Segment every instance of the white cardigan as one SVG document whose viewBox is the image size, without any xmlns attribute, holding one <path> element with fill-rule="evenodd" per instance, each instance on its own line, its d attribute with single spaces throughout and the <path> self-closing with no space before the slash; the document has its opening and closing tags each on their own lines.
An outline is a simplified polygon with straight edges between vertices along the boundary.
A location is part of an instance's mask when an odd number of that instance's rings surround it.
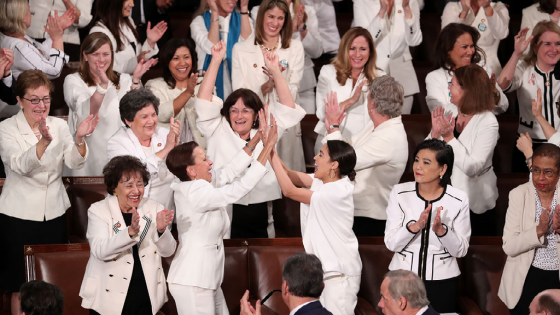
<svg viewBox="0 0 560 315">
<path fill-rule="evenodd" d="M 123 124 L 120 118 L 119 105 L 120 99 L 130 90 L 132 83 L 132 78 L 127 74 L 121 74 L 119 83 L 120 89 L 117 90 L 114 86 L 110 87 L 104 97 L 98 113 L 99 117 L 99 121 L 95 130 L 90 136 L 85 137 L 85 141 L 92 150 L 89 160 L 83 168 L 79 170 L 71 170 L 65 167 L 64 176 L 101 176 L 103 168 L 108 162 L 106 153 L 107 142 Z M 96 92 L 96 86 L 88 86 L 82 79 L 79 73 L 74 73 L 69 75 L 65 78 L 63 88 L 65 101 L 69 108 L 68 123 L 71 134 L 75 133 L 80 123 L 90 115 L 90 102 L 91 96 Z"/>
<path fill-rule="evenodd" d="M 117 52 L 116 40 L 112 34 L 100 20 L 95 26 L 91 28 L 90 33 L 99 32 L 106 34 L 112 43 L 114 55 L 114 60 L 113 71 L 121 73 L 126 73 L 132 75 L 134 70 L 138 63 L 137 58 L 142 51 L 150 51 L 145 55 L 145 59 L 149 59 L 157 54 L 159 51 L 157 44 L 154 45 L 154 49 L 150 48 L 147 39 L 142 46 L 140 44 L 133 34 L 132 30 L 124 23 L 120 25 L 121 37 L 123 44 L 123 50 Z M 131 17 L 128 18 L 131 24 L 135 29 L 135 25 Z M 136 49 L 130 44 L 134 43 Z"/>
<path fill-rule="evenodd" d="M 122 312 L 134 265 L 132 246 L 139 245 L 138 251 L 152 307 L 152 313 L 156 314 L 167 300 L 167 291 L 161 258 L 171 256 L 175 251 L 176 243 L 168 227 L 160 238 L 157 232 L 157 213 L 163 210 L 163 206 L 152 200 L 143 199 L 140 203 L 137 210 L 140 217 L 140 232 L 134 238 L 130 237 L 116 196 L 108 196 L 107 198 L 91 205 L 88 211 L 88 217 L 87 238 L 90 245 L 90 255 L 79 294 L 83 298 L 81 306 L 87 309 L 92 309 L 101 314 L 112 315 L 118 315 Z"/>
<path fill-rule="evenodd" d="M 29 2 L 31 16 L 32 14 L 31 24 L 26 33 L 33 38 L 40 39 L 45 38 L 47 34 L 44 27 L 47 25 L 47 19 L 49 15 L 54 16 L 55 9 L 57 11 L 59 16 L 62 16 L 67 10 L 62 0 L 44 1 L 46 0 L 30 0 Z M 70 2 L 80 10 L 80 15 L 78 23 L 75 22 L 66 29 L 63 34 L 63 41 L 67 43 L 79 45 L 80 41 L 79 33 L 78 29 L 86 27 L 91 21 L 92 17 L 91 13 L 93 0 L 71 0 Z"/>
<path fill-rule="evenodd" d="M 20 219 L 36 221 L 50 220 L 62 216 L 70 206 L 70 202 L 61 178 L 64 163 L 71 168 L 79 168 L 83 166 L 88 156 L 89 146 L 84 157 L 80 155 L 75 144 L 74 138 L 68 129 L 68 125 L 64 120 L 50 116 L 46 117 L 46 122 L 53 139 L 45 151 L 40 160 L 37 158 L 36 147 L 38 140 L 28 123 L 22 110 L 19 113 L 5 120 L 0 123 L 0 153 L 6 173 L 6 178 L 0 198 L 0 213 Z"/>
<path fill-rule="evenodd" d="M 367 29 L 371 34 L 374 40 L 377 57 L 376 66 L 397 80 L 404 88 L 404 95 L 409 96 L 419 92 L 419 85 L 412 62 L 412 57 L 409 50 L 409 46 L 417 46 L 421 44 L 422 40 L 422 32 L 420 28 L 420 10 L 417 0 L 410 0 L 410 7 L 414 17 L 410 20 L 406 19 L 402 5 L 402 0 L 395 1 L 391 15 L 390 22 L 387 13 L 382 19 L 378 15 L 380 8 L 380 0 L 354 0 L 353 9 L 355 21 L 355 26 L 359 26 Z"/>
<path fill-rule="evenodd" d="M 456 258 L 464 257 L 468 250 L 471 231 L 469 208 L 469 199 L 464 192 L 452 186 L 446 186 L 441 196 L 432 202 L 432 208 L 425 228 L 417 233 L 413 233 L 408 229 L 407 225 L 416 221 L 428 205 L 428 201 L 419 196 L 417 182 L 408 182 L 396 185 L 391 192 L 387 209 L 387 221 L 384 240 L 387 248 L 395 253 L 389 266 L 389 270 L 395 270 L 400 269 L 409 270 L 420 276 L 422 280 L 442 280 L 452 278 L 461 274 Z M 447 231 L 442 237 L 438 237 L 432 229 L 433 223 L 439 207 L 443 207 L 441 214 L 441 221 Z"/>
<path fill-rule="evenodd" d="M 451 180 L 453 186 L 467 193 L 470 201 L 470 209 L 477 214 L 481 214 L 495 207 L 498 196 L 497 179 L 493 169 L 492 162 L 493 155 L 499 136 L 499 126 L 496 118 L 490 111 L 473 116 L 458 138 L 455 138 L 448 143 L 453 149 L 454 155 L 454 165 Z M 431 138 L 431 133 L 427 136 L 427 140 Z"/>
<path fill-rule="evenodd" d="M 480 37 L 478 45 L 481 49 L 485 51 L 488 65 L 496 75 L 497 78 L 503 69 L 498 58 L 497 54 L 499 43 L 509 35 L 509 15 L 508 8 L 503 3 L 499 2 L 490 2 L 494 12 L 493 16 L 487 17 L 483 8 L 480 8 L 477 15 L 470 9 L 465 19 L 458 18 L 462 10 L 462 6 L 460 2 L 449 2 L 446 6 L 442 15 L 442 29 L 450 23 L 456 23 L 465 24 L 474 27 L 479 31 Z"/>
<path fill-rule="evenodd" d="M 371 119 L 365 128 L 346 141 L 353 146 L 356 152 L 357 161 L 355 166 L 356 174 L 353 196 L 354 200 L 354 216 L 368 217 L 379 220 L 387 220 L 386 209 L 390 192 L 399 181 L 405 169 L 408 158 L 408 144 L 406 132 L 402 123 L 402 118 L 399 116 L 382 123 L 376 129 Z M 326 136 L 326 140 L 343 140 L 342 134 L 338 131 Z"/>
<path fill-rule="evenodd" d="M 170 188 L 170 184 L 176 177 L 168 170 L 164 160 L 159 158 L 155 154 L 164 148 L 169 130 L 161 127 L 157 127 L 151 139 L 151 147 L 154 153 L 148 156 L 146 154 L 138 139 L 130 128 L 126 127 L 122 127 L 108 140 L 107 147 L 107 161 L 110 161 L 114 156 L 129 155 L 134 156 L 140 159 L 146 166 L 150 175 L 150 180 L 144 191 L 144 198 L 148 199 L 152 199 L 158 202 L 168 209 L 174 209 L 173 198 L 173 193 Z"/>
<path fill-rule="evenodd" d="M 457 106 L 450 102 L 450 92 L 448 88 L 450 84 L 454 74 L 453 72 L 450 73 L 442 68 L 438 68 L 427 75 L 425 80 L 427 92 L 426 101 L 428 107 L 430 111 L 433 111 L 436 107 L 441 106 L 444 108 L 446 116 L 451 114 L 455 117 L 458 113 Z M 509 105 L 508 100 L 504 93 L 496 82 L 496 87 L 500 94 L 500 100 L 493 111 L 496 114 L 504 113 L 507 109 Z M 490 78 L 492 74 L 492 71 L 488 65 L 482 65 L 482 60 L 478 65 L 484 68 Z"/>
<path fill-rule="evenodd" d="M 231 161 L 222 167 L 212 171 L 212 184 L 202 179 L 182 182 L 176 181 L 172 183 L 171 188 L 174 192 L 177 209 L 176 215 L 179 240 L 179 246 L 177 252 L 172 261 L 168 276 L 168 283 L 192 286 L 211 290 L 215 290 L 219 288 L 223 280 L 225 259 L 224 254 L 223 238 L 230 229 L 230 220 L 226 211 L 226 206 L 237 201 L 252 190 L 268 171 L 260 162 L 251 163 L 254 159 L 241 149 Z M 241 173 L 245 173 L 242 177 L 236 180 Z"/>
<path fill-rule="evenodd" d="M 220 114 L 223 104 L 219 98 L 214 97 L 212 102 L 207 101 L 195 98 L 195 109 L 199 116 L 197 120 L 197 126 L 202 133 L 207 139 L 208 149 L 207 154 L 213 160 L 215 169 L 221 167 L 227 163 L 248 143 L 240 137 L 231 127 L 230 123 Z M 271 201 L 282 197 L 281 191 L 275 175 L 269 162 L 267 162 L 266 167 L 269 171 L 260 182 L 259 185 L 243 198 L 236 202 L 236 204 L 246 205 Z M 269 109 L 276 119 L 278 127 L 279 139 L 284 135 L 285 130 L 292 127 L 301 121 L 305 115 L 305 111 L 300 107 L 296 105 L 295 110 L 284 105 L 278 104 L 279 105 Z M 256 159 L 263 149 L 263 145 L 260 141 L 255 148 L 253 155 Z M 257 133 L 257 129 L 252 129 L 250 135 L 251 139 Z"/>
</svg>

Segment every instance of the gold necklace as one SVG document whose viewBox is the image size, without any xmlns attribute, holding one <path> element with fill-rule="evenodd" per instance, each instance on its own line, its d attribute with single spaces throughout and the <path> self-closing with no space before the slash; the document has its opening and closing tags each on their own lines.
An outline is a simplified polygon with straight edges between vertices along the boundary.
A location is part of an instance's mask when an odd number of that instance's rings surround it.
<svg viewBox="0 0 560 315">
<path fill-rule="evenodd" d="M 268 52 L 273 51 L 278 47 L 278 41 L 275 46 L 272 48 L 268 48 L 263 45 L 265 44 L 262 44 L 260 45 L 261 49 L 262 49 Z"/>
</svg>

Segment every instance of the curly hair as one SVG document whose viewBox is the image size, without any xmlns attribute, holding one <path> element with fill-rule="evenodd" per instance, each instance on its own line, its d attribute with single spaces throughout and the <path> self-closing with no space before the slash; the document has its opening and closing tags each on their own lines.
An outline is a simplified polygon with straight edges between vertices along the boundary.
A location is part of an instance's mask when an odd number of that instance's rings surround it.
<svg viewBox="0 0 560 315">
<path fill-rule="evenodd" d="M 141 175 L 145 186 L 148 185 L 150 177 L 146 165 L 141 160 L 136 157 L 128 155 L 123 155 L 121 156 L 117 156 L 113 158 L 104 166 L 103 171 L 104 181 L 108 193 L 112 195 L 117 187 L 119 182 L 125 177 L 127 181 L 132 176 Z"/>
</svg>

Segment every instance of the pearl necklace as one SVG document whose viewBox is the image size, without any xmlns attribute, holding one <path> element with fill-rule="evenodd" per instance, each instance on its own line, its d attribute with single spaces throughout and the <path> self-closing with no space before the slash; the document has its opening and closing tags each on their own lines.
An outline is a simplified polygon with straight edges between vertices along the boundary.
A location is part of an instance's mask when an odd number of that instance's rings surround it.
<svg viewBox="0 0 560 315">
<path fill-rule="evenodd" d="M 265 44 L 262 44 L 260 45 L 261 49 L 262 49 L 268 52 L 276 50 L 276 49 L 278 46 L 278 41 L 275 46 L 272 48 L 268 48 L 263 45 Z"/>
</svg>

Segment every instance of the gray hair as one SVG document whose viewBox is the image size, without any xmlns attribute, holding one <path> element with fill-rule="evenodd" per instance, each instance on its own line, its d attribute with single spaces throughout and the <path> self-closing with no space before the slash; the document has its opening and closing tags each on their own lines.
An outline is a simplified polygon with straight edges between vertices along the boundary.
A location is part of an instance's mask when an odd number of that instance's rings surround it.
<svg viewBox="0 0 560 315">
<path fill-rule="evenodd" d="M 413 309 L 419 309 L 429 304 L 429 302 L 424 284 L 418 276 L 412 272 L 407 270 L 394 270 L 387 273 L 384 278 L 389 278 L 390 280 L 388 287 L 389 293 L 394 301 L 403 296 L 411 306 Z"/>
<path fill-rule="evenodd" d="M 146 107 L 153 105 L 157 115 L 158 113 L 158 108 L 160 103 L 158 98 L 149 90 L 145 88 L 141 88 L 139 89 L 135 89 L 130 91 L 123 96 L 119 103 L 119 108 L 122 122 L 128 127 L 129 127 L 126 121 L 132 122 L 134 120 L 136 113 Z"/>
<path fill-rule="evenodd" d="M 300 252 L 291 256 L 284 264 L 282 273 L 283 279 L 287 282 L 288 290 L 293 296 L 304 297 L 318 298 L 321 296 L 323 289 L 323 271 L 321 262 L 318 257 L 312 254 L 308 254 L 304 252 Z"/>
<path fill-rule="evenodd" d="M 375 78 L 369 86 L 369 99 L 373 101 L 375 110 L 380 114 L 384 116 L 388 116 L 392 119 L 401 115 L 404 99 L 404 89 L 402 85 L 398 83 L 395 79 L 387 75 Z"/>
</svg>

